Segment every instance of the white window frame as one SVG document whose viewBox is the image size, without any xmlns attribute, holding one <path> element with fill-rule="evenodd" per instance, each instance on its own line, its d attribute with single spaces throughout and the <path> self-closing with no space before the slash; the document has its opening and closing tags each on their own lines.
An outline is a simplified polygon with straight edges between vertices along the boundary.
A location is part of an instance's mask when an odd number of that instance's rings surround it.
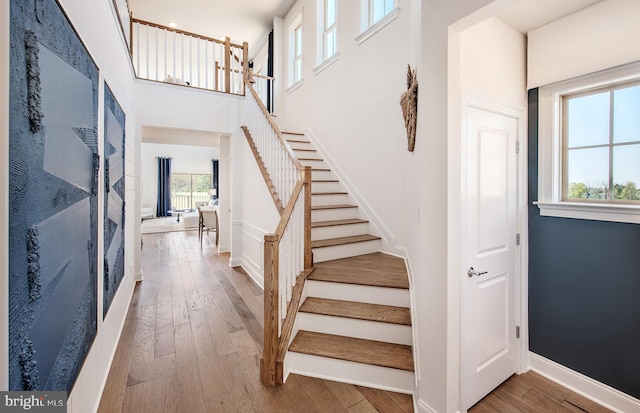
<svg viewBox="0 0 640 413">
<path fill-rule="evenodd" d="M 542 87 L 539 89 L 538 172 L 538 201 L 533 203 L 539 207 L 542 216 L 546 216 L 629 223 L 640 223 L 640 205 L 620 203 L 567 201 L 563 200 L 563 159 L 564 153 L 562 135 L 562 112 L 563 96 L 640 80 L 640 62 L 639 62 Z"/>
<path fill-rule="evenodd" d="M 317 65 L 314 69 L 314 74 L 317 74 L 321 72 L 339 59 L 338 44 L 338 13 L 339 0 L 335 0 L 335 17 L 333 25 L 327 27 L 327 2 L 330 0 L 317 0 L 317 17 L 316 50 Z M 335 49 L 331 55 L 328 54 L 329 52 L 327 45 L 327 41 L 328 37 L 331 32 L 334 32 L 335 40 Z"/>
<path fill-rule="evenodd" d="M 400 11 L 397 4 L 397 0 L 382 0 L 392 2 L 392 6 L 380 20 L 373 22 L 374 10 L 374 5 L 376 0 L 361 0 L 361 5 L 360 9 L 361 13 L 361 34 L 356 39 L 357 43 L 360 45 L 398 18 Z"/>
<path fill-rule="evenodd" d="M 302 84 L 304 75 L 303 59 L 304 53 L 303 54 L 304 44 L 304 30 L 302 22 L 302 12 L 292 21 L 288 31 L 289 33 L 288 40 L 289 38 L 289 74 L 288 79 L 289 88 L 286 90 L 289 92 L 297 88 Z M 297 45 L 297 30 L 301 30 L 301 43 L 298 51 Z M 298 79 L 296 70 L 298 63 L 300 66 L 300 76 Z"/>
</svg>

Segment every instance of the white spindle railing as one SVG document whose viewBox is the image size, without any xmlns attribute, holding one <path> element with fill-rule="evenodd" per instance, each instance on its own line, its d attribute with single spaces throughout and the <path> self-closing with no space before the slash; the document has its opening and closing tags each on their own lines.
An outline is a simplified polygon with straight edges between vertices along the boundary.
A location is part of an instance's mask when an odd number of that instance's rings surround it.
<svg viewBox="0 0 640 413">
<path fill-rule="evenodd" d="M 128 0 L 112 0 L 113 4 L 115 8 L 122 31 L 126 42 L 129 47 L 130 44 L 130 11 L 129 7 Z"/>
<path fill-rule="evenodd" d="M 275 80 L 273 77 L 260 75 L 258 74 L 253 74 L 254 85 L 253 86 L 261 100 L 269 112 L 273 114 L 274 108 L 274 84 Z"/>
<path fill-rule="evenodd" d="M 265 291 L 265 314 L 264 327 L 265 335 L 261 368 L 261 379 L 264 384 L 271 385 L 280 384 L 282 371 L 275 366 L 282 363 L 283 354 L 282 349 L 286 348 L 293 324 L 292 323 L 297 307 L 293 292 L 301 276 L 312 268 L 310 227 L 311 213 L 310 207 L 311 197 L 311 172 L 309 167 L 303 167 L 297 159 L 253 87 L 248 82 L 245 107 L 245 117 L 247 137 L 252 141 L 267 179 L 276 190 L 280 204 L 281 220 L 274 234 L 265 235 L 264 287 Z M 297 289 L 298 296 L 302 289 Z"/>
<path fill-rule="evenodd" d="M 140 20 L 132 19 L 132 45 L 131 49 L 132 59 L 138 78 L 165 82 L 240 95 L 244 94 L 243 73 L 247 64 L 247 44 L 239 45 L 230 42 L 228 38 L 222 41 Z"/>
<path fill-rule="evenodd" d="M 255 144 L 265 166 L 284 208 L 291 196 L 293 189 L 300 178 L 302 167 L 293 154 L 289 146 L 283 139 L 280 131 L 276 129 L 270 115 L 265 114 L 266 109 L 254 89 L 250 88 L 252 92 L 247 94 L 245 110 L 247 127 L 251 133 Z"/>
</svg>

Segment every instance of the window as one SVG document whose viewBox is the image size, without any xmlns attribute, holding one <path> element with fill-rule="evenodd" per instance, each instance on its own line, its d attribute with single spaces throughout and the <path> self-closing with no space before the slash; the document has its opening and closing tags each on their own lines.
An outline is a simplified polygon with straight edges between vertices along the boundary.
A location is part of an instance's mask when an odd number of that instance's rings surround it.
<svg viewBox="0 0 640 413">
<path fill-rule="evenodd" d="M 289 27 L 289 63 L 290 67 L 289 72 L 289 87 L 295 86 L 301 82 L 303 78 L 303 36 L 302 15 L 300 14 L 295 18 L 293 22 Z"/>
<path fill-rule="evenodd" d="M 174 209 L 196 209 L 196 202 L 207 202 L 211 199 L 208 192 L 211 187 L 211 174 L 193 174 L 173 173 L 171 176 L 171 207 Z"/>
<path fill-rule="evenodd" d="M 539 127 L 538 206 L 543 216 L 550 216 L 619 222 L 640 223 L 640 123 L 640 64 L 636 63 L 543 87 L 539 91 Z"/>
<path fill-rule="evenodd" d="M 361 0 L 361 34 L 356 38 L 357 44 L 361 44 L 392 22 L 399 16 L 399 10 L 396 6 L 396 0 Z"/>
<path fill-rule="evenodd" d="M 564 169 L 563 196 L 564 200 L 579 201 L 607 201 L 631 203 L 640 203 L 640 84 L 623 84 L 575 95 L 564 96 L 563 113 Z"/>
<path fill-rule="evenodd" d="M 295 28 L 294 33 L 294 83 L 302 79 L 302 26 L 301 24 Z"/>
<path fill-rule="evenodd" d="M 369 7 L 368 8 L 368 25 L 372 26 L 378 22 L 384 17 L 393 11 L 394 7 L 395 7 L 394 0 L 368 0 Z"/>
<path fill-rule="evenodd" d="M 333 56 L 337 51 L 336 6 L 336 0 L 323 0 L 324 5 L 323 12 L 323 61 Z"/>
</svg>

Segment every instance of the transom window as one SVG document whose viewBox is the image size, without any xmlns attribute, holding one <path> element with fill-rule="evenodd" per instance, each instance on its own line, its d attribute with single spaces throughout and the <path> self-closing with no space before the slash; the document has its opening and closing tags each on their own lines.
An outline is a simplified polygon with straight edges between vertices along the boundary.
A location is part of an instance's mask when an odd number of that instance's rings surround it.
<svg viewBox="0 0 640 413">
<path fill-rule="evenodd" d="M 640 83 L 631 83 L 612 86 L 578 94 L 563 96 L 563 200 L 570 201 L 640 203 Z"/>
</svg>

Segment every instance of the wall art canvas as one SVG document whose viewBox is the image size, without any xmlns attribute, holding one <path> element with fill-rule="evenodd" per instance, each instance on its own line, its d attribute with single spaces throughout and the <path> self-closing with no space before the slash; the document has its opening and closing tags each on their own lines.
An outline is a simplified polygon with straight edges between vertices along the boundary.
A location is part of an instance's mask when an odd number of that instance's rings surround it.
<svg viewBox="0 0 640 413">
<path fill-rule="evenodd" d="M 59 4 L 54 0 L 11 0 L 10 5 L 10 132 L 9 155 L 10 165 L 9 188 L 9 390 L 71 390 L 95 337 L 97 329 L 97 204 L 99 159 L 97 137 L 98 91 L 98 69 Z"/>
<path fill-rule="evenodd" d="M 124 275 L 125 270 L 124 261 L 124 237 L 125 197 L 125 115 L 109 87 L 105 83 L 104 103 L 104 170 L 105 182 L 104 205 L 104 272 L 103 295 L 103 315 L 106 315 L 111 303 Z"/>
</svg>

